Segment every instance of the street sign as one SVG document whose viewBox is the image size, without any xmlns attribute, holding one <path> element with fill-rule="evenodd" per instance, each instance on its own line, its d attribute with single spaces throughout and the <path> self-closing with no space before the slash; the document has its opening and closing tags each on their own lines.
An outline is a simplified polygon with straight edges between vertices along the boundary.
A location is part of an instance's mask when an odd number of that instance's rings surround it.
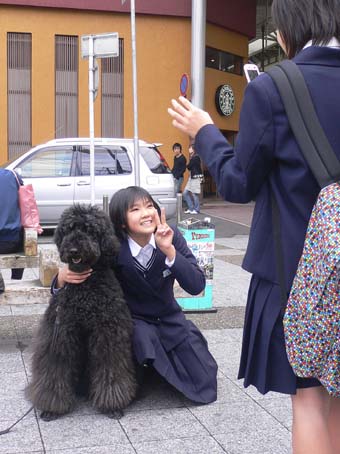
<svg viewBox="0 0 340 454">
<path fill-rule="evenodd" d="M 118 33 L 103 33 L 105 34 L 83 35 L 81 37 L 81 53 L 83 59 L 89 58 L 89 37 L 91 36 L 93 40 L 93 56 L 97 58 L 114 57 L 119 56 L 119 40 Z"/>
<path fill-rule="evenodd" d="M 95 205 L 95 179 L 94 146 L 94 102 L 98 93 L 99 75 L 99 69 L 95 58 L 115 57 L 119 56 L 119 42 L 118 33 L 105 33 L 103 34 L 99 34 L 83 35 L 81 38 L 81 53 L 83 59 L 88 59 L 89 63 L 89 126 L 90 148 L 90 177 L 91 199 L 91 204 Z"/>
<path fill-rule="evenodd" d="M 184 73 L 181 77 L 180 82 L 180 92 L 182 96 L 186 96 L 189 84 L 189 78 L 188 74 Z"/>
</svg>

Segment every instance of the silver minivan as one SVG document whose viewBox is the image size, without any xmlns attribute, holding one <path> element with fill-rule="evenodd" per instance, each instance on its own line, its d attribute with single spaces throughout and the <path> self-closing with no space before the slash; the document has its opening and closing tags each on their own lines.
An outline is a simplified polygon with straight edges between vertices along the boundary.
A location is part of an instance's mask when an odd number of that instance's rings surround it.
<svg viewBox="0 0 340 454">
<path fill-rule="evenodd" d="M 22 177 L 25 184 L 32 183 L 39 211 L 41 226 L 47 228 L 54 228 L 57 224 L 63 210 L 75 203 L 90 203 L 91 199 L 90 172 L 90 138 L 67 138 L 53 140 L 35 147 L 9 163 L 5 164 L 5 168 L 16 170 Z M 110 198 L 117 190 L 135 184 L 134 161 L 134 139 L 108 138 L 95 138 L 95 201 L 96 205 L 102 206 L 104 194 Z M 170 169 L 155 144 L 139 140 L 140 162 L 140 185 L 147 190 L 161 207 L 165 207 L 167 217 L 173 217 L 176 212 L 176 197 L 174 191 L 174 181 Z"/>
</svg>

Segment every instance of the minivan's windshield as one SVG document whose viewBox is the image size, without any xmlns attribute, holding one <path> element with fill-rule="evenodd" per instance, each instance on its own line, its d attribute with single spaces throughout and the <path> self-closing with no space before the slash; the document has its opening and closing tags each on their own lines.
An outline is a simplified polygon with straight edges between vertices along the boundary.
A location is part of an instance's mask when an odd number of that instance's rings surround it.
<svg viewBox="0 0 340 454">
<path fill-rule="evenodd" d="M 141 156 L 143 157 L 151 172 L 159 174 L 172 173 L 166 161 L 162 155 L 156 147 L 146 147 L 141 146 L 139 149 Z"/>
</svg>

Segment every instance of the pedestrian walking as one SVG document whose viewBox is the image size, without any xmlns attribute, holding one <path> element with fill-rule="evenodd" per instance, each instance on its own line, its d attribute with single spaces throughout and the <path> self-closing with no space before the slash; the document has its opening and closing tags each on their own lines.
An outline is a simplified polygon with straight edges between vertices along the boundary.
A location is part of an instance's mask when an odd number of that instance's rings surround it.
<svg viewBox="0 0 340 454">
<path fill-rule="evenodd" d="M 292 395 L 293 421 L 292 434 L 294 454 L 334 454 L 340 452 L 340 400 L 330 396 L 316 379 L 296 377 L 287 359 L 282 319 L 281 301 L 273 236 L 271 198 L 274 194 L 280 213 L 281 240 L 284 260 L 285 287 L 290 290 L 302 251 L 309 217 L 320 189 L 300 150 L 290 127 L 280 95 L 271 77 L 264 73 L 251 82 L 247 87 L 241 112 L 238 139 L 234 148 L 215 127 L 208 113 L 195 107 L 183 97 L 173 101 L 169 112 L 173 119 L 173 125 L 194 139 L 196 150 L 208 167 L 218 186 L 219 193 L 229 202 L 244 203 L 256 199 L 248 247 L 242 267 L 252 273 L 246 310 L 239 378 L 243 378 L 245 387 L 253 385 L 263 394 L 274 391 Z M 297 64 L 303 75 L 309 89 L 318 118 L 333 149 L 340 159 L 340 139 L 339 116 L 340 94 L 340 0 L 272 0 L 272 18 L 277 28 L 277 39 L 287 56 Z"/>
</svg>

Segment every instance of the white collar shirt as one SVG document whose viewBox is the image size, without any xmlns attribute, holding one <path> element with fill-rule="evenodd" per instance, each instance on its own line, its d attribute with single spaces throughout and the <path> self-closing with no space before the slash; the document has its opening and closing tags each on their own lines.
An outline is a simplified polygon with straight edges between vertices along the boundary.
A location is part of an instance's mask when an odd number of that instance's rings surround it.
<svg viewBox="0 0 340 454">
<path fill-rule="evenodd" d="M 156 249 L 156 245 L 155 241 L 154 234 L 152 234 L 149 243 L 142 247 L 135 241 L 129 236 L 128 238 L 128 242 L 131 253 L 134 258 L 145 268 L 147 264 L 151 258 L 153 253 L 154 249 Z"/>
<path fill-rule="evenodd" d="M 150 260 L 152 256 L 154 249 L 156 249 L 156 244 L 154 234 L 152 234 L 149 243 L 143 247 L 142 247 L 129 236 L 128 237 L 128 244 L 132 255 L 144 268 Z M 169 260 L 166 256 L 165 263 L 170 269 L 175 261 L 175 257 L 173 260 Z"/>
</svg>

